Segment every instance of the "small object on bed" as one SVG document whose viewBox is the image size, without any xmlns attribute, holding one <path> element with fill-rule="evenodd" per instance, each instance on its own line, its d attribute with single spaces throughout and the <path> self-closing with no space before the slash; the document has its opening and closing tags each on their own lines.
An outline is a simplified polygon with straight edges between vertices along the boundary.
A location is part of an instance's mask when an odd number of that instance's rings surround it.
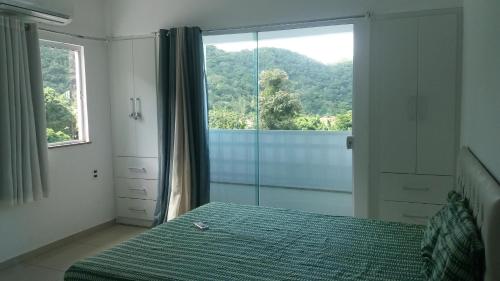
<svg viewBox="0 0 500 281">
<path fill-rule="evenodd" d="M 193 223 L 199 230 L 204 231 L 209 229 L 209 227 L 206 223 L 202 222 L 195 222 Z"/>
</svg>

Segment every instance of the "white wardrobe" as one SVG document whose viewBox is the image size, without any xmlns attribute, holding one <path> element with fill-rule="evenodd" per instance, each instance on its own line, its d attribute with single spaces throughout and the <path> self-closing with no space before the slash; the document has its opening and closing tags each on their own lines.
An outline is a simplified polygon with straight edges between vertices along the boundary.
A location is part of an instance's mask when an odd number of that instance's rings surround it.
<svg viewBox="0 0 500 281">
<path fill-rule="evenodd" d="M 445 203 L 447 193 L 453 188 L 458 145 L 460 82 L 460 43 L 461 25 L 460 10 L 453 9 L 427 12 L 418 14 L 403 14 L 375 18 L 372 23 L 371 40 L 371 81 L 372 147 L 372 188 L 371 193 L 375 216 L 387 220 L 423 224 Z"/>
<path fill-rule="evenodd" d="M 111 41 L 109 46 L 112 126 L 113 149 L 114 180 L 116 197 L 117 221 L 123 223 L 149 226 L 152 222 L 156 201 L 159 175 L 158 166 L 158 141 L 156 75 L 156 46 L 154 38 L 135 39 Z"/>
</svg>

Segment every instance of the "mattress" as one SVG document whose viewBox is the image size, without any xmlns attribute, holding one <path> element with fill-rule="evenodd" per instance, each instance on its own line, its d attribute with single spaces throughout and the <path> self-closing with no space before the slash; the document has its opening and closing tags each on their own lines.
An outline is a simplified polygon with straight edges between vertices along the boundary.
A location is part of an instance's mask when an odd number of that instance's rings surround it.
<svg viewBox="0 0 500 281">
<path fill-rule="evenodd" d="M 71 266 L 65 274 L 65 281 L 90 280 L 96 281 L 113 280 L 191 280 L 324 280 L 423 281 L 422 267 L 423 263 L 420 254 L 420 243 L 423 233 L 423 226 L 344 217 L 329 216 L 292 210 L 222 203 L 209 203 L 165 224 L 159 226 L 99 254 L 80 261 Z M 210 227 L 203 232 L 194 226 L 193 222 L 205 222 Z"/>
</svg>

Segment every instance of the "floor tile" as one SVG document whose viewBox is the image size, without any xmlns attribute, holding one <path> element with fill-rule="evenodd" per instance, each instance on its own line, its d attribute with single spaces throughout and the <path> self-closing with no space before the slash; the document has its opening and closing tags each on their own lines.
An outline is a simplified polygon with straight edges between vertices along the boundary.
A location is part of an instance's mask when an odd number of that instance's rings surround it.
<svg viewBox="0 0 500 281">
<path fill-rule="evenodd" d="M 108 248 L 127 240 L 147 230 L 146 228 L 126 226 L 122 225 L 116 225 L 109 228 L 100 231 L 91 235 L 82 238 L 75 242 L 84 244 L 101 248 Z"/>
<path fill-rule="evenodd" d="M 77 261 L 83 258 L 94 255 L 104 250 L 131 238 L 147 230 L 147 228 L 119 225 L 114 225 L 89 235 L 66 245 L 53 249 L 33 258 L 28 259 L 24 263 L 1 270 L 0 271 L 0 281 L 63 281 L 64 271 Z"/>
<path fill-rule="evenodd" d="M 39 266 L 57 270 L 64 271 L 68 268 L 75 262 L 83 258 L 97 254 L 101 249 L 97 247 L 93 246 L 76 243 L 72 243 L 52 250 L 33 258 L 29 259 L 25 262 L 26 264 Z"/>
<path fill-rule="evenodd" d="M 2 270 L 0 270 L 0 280 L 5 281 L 62 281 L 64 274 L 62 271 L 54 270 L 42 267 L 30 265 L 23 264 L 19 264 Z"/>
</svg>

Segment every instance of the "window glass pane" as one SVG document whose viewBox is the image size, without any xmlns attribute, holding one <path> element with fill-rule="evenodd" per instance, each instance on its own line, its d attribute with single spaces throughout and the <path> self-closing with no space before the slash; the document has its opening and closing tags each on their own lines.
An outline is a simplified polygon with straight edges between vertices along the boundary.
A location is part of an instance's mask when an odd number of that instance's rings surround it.
<svg viewBox="0 0 500 281">
<path fill-rule="evenodd" d="M 247 204 L 258 204 L 257 169 L 257 134 L 257 67 L 256 58 L 257 42 L 254 33 L 213 36 L 204 37 L 207 79 L 208 85 L 209 129 L 211 180 L 211 200 Z"/>
<path fill-rule="evenodd" d="M 353 52 L 353 25 L 338 25 L 265 32 L 259 33 L 259 112 L 260 129 L 259 136 L 259 167 L 260 205 L 267 206 L 290 208 L 335 215 L 352 215 L 352 152 L 346 148 L 346 138 L 351 135 L 352 121 Z"/>
<path fill-rule="evenodd" d="M 46 110 L 47 126 L 47 137 L 49 143 L 53 143 L 69 141 L 82 140 L 81 123 L 79 119 L 81 115 L 80 96 L 81 94 L 79 82 L 79 52 L 64 46 L 66 45 L 45 41 L 41 41 L 40 48 L 41 53 L 42 71 Z"/>
</svg>

